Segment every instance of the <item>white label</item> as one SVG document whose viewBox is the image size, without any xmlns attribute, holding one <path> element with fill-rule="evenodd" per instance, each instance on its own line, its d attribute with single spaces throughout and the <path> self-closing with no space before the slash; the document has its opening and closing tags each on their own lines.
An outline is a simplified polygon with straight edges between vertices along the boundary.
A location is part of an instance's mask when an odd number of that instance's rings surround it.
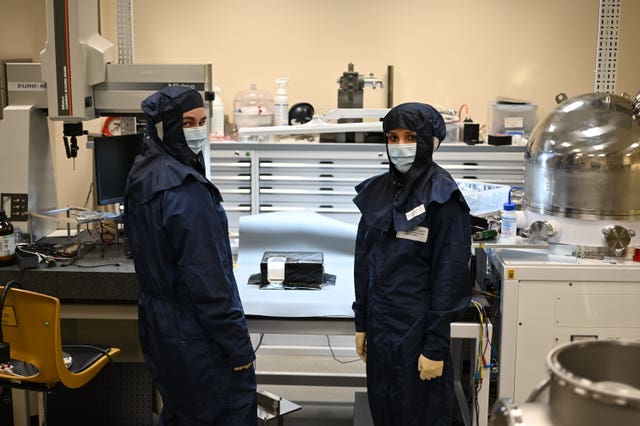
<svg viewBox="0 0 640 426">
<path fill-rule="evenodd" d="M 285 269 L 286 257 L 270 257 L 267 262 L 267 278 L 268 282 L 281 283 L 285 280 Z"/>
<path fill-rule="evenodd" d="M 425 243 L 427 240 L 429 228 L 421 226 L 417 226 L 408 231 L 397 231 L 396 237 L 399 238 L 411 240 Z"/>
<path fill-rule="evenodd" d="M 421 204 L 405 214 L 408 221 L 421 214 L 425 212 L 425 208 L 423 204 Z"/>
<path fill-rule="evenodd" d="M 10 256 L 14 255 L 15 251 L 15 236 L 12 232 L 12 234 L 3 236 L 0 237 L 0 257 Z"/>
<path fill-rule="evenodd" d="M 46 82 L 8 82 L 7 87 L 8 91 L 42 91 L 46 90 Z"/>
<path fill-rule="evenodd" d="M 522 117 L 505 117 L 504 120 L 504 125 L 505 129 L 514 128 L 523 128 L 524 126 L 524 118 Z"/>
</svg>

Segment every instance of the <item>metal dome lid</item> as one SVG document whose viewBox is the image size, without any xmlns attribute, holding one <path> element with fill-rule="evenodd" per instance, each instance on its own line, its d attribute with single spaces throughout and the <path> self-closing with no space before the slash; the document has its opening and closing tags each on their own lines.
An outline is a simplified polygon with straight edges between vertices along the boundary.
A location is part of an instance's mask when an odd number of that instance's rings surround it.
<svg viewBox="0 0 640 426">
<path fill-rule="evenodd" d="M 525 153 L 525 192 L 523 203 L 525 209 L 544 214 L 591 219 L 611 218 L 624 219 L 640 217 L 640 198 L 637 191 L 640 186 L 640 93 L 634 101 L 628 97 L 604 93 L 589 93 L 570 99 L 564 94 L 557 95 L 558 108 L 536 126 L 531 135 Z"/>
</svg>

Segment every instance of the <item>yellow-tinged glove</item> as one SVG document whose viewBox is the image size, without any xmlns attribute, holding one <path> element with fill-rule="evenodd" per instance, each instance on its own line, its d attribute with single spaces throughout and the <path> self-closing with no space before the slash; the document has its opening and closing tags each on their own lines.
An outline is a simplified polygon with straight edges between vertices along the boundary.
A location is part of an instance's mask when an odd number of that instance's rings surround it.
<svg viewBox="0 0 640 426">
<path fill-rule="evenodd" d="M 253 364 L 251 362 L 247 364 L 239 367 L 234 367 L 233 370 L 235 371 L 239 371 L 247 369 Z"/>
<path fill-rule="evenodd" d="M 419 355 L 418 362 L 418 370 L 420 373 L 420 380 L 430 380 L 442 376 L 443 372 L 444 361 L 435 361 L 428 358 L 421 354 Z"/>
<path fill-rule="evenodd" d="M 355 337 L 355 341 L 356 351 L 359 357 L 366 363 L 367 358 L 366 343 L 366 333 L 364 332 L 356 332 Z"/>
</svg>

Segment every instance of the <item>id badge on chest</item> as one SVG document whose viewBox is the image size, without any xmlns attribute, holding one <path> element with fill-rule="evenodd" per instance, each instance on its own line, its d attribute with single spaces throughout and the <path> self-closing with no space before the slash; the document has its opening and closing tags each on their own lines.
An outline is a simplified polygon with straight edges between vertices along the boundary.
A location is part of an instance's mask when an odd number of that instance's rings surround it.
<svg viewBox="0 0 640 426">
<path fill-rule="evenodd" d="M 428 233 L 429 229 L 423 226 L 417 226 L 407 231 L 397 231 L 396 238 L 399 238 L 411 240 L 419 242 L 426 243 L 428 237 Z"/>
</svg>

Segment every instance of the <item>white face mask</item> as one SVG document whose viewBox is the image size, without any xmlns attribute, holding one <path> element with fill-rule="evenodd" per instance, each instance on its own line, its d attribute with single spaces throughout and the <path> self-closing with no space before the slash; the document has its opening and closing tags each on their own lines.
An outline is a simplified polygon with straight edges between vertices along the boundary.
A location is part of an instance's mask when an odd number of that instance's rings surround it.
<svg viewBox="0 0 640 426">
<path fill-rule="evenodd" d="M 415 158 L 417 147 L 417 143 L 409 143 L 405 144 L 390 144 L 387 146 L 390 160 L 401 173 L 406 173 L 410 168 Z"/>
<path fill-rule="evenodd" d="M 205 146 L 207 142 L 207 128 L 205 124 L 203 126 L 187 128 L 183 128 L 184 135 L 186 140 L 189 147 L 196 155 L 200 153 Z"/>
</svg>

